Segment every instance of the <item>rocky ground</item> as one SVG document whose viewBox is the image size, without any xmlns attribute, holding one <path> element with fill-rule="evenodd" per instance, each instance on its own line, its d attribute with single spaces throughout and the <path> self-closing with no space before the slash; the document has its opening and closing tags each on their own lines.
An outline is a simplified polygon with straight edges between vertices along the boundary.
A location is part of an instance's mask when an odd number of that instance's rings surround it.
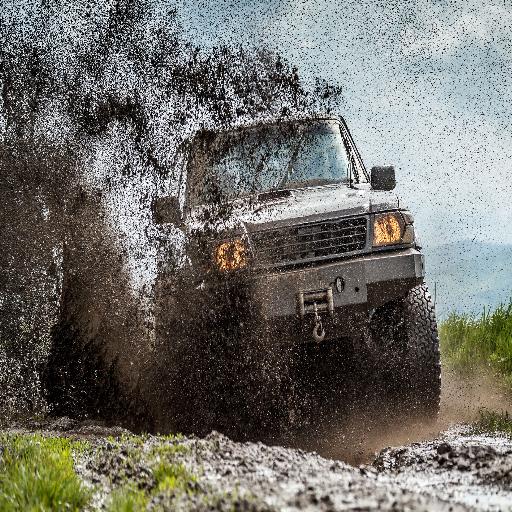
<svg viewBox="0 0 512 512">
<path fill-rule="evenodd" d="M 42 428 L 46 435 L 57 435 L 87 442 L 73 453 L 75 470 L 92 494 L 90 510 L 212 510 L 275 511 L 311 510 L 330 511 L 355 510 L 512 510 L 512 439 L 503 436 L 476 434 L 468 425 L 451 428 L 432 440 L 381 450 L 372 461 L 356 467 L 344 462 L 321 457 L 316 453 L 258 443 L 237 443 L 214 431 L 204 439 L 169 436 L 135 436 L 120 428 L 108 428 L 86 423 L 79 424 L 64 417 Z"/>
</svg>

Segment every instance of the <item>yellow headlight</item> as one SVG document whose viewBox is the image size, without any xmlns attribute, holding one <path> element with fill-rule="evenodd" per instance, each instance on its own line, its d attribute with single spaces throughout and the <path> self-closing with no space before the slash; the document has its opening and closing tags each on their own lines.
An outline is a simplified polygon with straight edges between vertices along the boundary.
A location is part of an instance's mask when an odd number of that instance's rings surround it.
<svg viewBox="0 0 512 512">
<path fill-rule="evenodd" d="M 375 217 L 373 239 L 373 246 L 382 246 L 396 244 L 401 242 L 403 233 L 404 221 L 399 213 L 387 213 L 374 216 Z"/>
<path fill-rule="evenodd" d="M 223 242 L 216 247 L 214 253 L 214 258 L 218 268 L 222 271 L 230 271 L 242 268 L 246 266 L 248 262 L 248 253 L 246 245 L 241 239 L 235 239 L 235 240 Z"/>
</svg>

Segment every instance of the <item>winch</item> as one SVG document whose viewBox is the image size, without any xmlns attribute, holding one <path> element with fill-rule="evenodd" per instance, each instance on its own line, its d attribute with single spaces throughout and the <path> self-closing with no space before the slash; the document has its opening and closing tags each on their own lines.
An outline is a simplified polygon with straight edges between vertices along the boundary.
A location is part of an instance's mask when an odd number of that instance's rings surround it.
<svg viewBox="0 0 512 512">
<path fill-rule="evenodd" d="M 298 297 L 299 307 L 299 312 L 302 320 L 306 315 L 313 314 L 314 316 L 313 338 L 315 342 L 320 343 L 325 339 L 326 332 L 319 312 L 326 312 L 332 316 L 334 312 L 334 306 L 333 291 L 331 287 L 324 290 L 308 291 L 300 292 Z"/>
</svg>

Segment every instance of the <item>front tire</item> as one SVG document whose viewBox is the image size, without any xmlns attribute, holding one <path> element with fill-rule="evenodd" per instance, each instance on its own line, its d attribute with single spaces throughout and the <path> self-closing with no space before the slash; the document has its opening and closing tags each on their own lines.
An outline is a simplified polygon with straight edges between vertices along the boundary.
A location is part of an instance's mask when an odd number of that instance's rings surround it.
<svg viewBox="0 0 512 512">
<path fill-rule="evenodd" d="M 415 286 L 402 300 L 389 303 L 375 311 L 371 321 L 372 337 L 379 354 L 383 388 L 387 395 L 385 399 L 397 399 L 401 412 L 416 418 L 427 418 L 433 420 L 438 416 L 441 390 L 441 372 L 438 331 L 433 303 L 426 284 Z"/>
</svg>

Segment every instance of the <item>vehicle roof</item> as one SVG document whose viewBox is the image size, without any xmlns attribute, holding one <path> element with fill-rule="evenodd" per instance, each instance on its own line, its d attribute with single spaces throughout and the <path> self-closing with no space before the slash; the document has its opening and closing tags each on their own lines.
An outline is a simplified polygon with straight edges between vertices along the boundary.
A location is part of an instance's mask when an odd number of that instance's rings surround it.
<svg viewBox="0 0 512 512">
<path fill-rule="evenodd" d="M 195 134 L 195 136 L 207 133 L 227 133 L 246 130 L 249 129 L 256 129 L 262 127 L 282 124 L 303 123 L 318 121 L 333 121 L 338 122 L 346 128 L 347 126 L 344 120 L 341 116 L 336 116 L 329 114 L 322 115 L 312 115 L 293 117 L 282 119 L 259 120 L 252 123 L 248 123 L 230 127 L 225 127 L 217 129 L 211 128 L 207 128 L 199 129 Z"/>
</svg>

